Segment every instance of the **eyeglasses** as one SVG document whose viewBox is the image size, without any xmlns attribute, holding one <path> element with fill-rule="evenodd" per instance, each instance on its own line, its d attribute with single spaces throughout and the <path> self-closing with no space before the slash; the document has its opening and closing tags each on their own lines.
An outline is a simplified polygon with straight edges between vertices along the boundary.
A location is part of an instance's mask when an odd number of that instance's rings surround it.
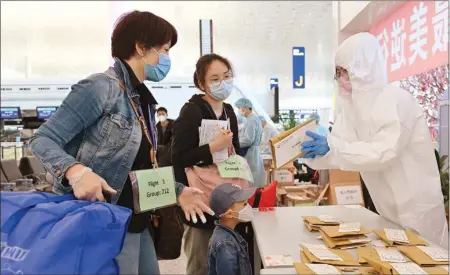
<svg viewBox="0 0 450 275">
<path fill-rule="evenodd" d="M 221 85 L 222 81 L 222 80 L 214 80 L 212 81 L 211 82 L 211 87 L 217 87 Z M 230 76 L 225 76 L 223 80 L 225 83 L 229 83 L 228 84 L 232 82 L 233 80 L 233 76 L 229 75 Z"/>
</svg>

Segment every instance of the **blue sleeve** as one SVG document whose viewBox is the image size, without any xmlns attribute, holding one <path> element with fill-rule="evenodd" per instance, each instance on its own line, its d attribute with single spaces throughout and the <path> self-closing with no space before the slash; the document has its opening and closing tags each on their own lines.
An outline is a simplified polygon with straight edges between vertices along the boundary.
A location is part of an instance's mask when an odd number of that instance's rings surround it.
<svg viewBox="0 0 450 275">
<path fill-rule="evenodd" d="M 110 80 L 104 75 L 98 74 L 83 80 L 72 86 L 71 92 L 67 96 L 57 111 L 47 122 L 42 125 L 36 133 L 30 140 L 30 147 L 35 156 L 40 159 L 47 171 L 57 178 L 58 183 L 62 181 L 68 168 L 77 163 L 76 159 L 65 152 L 64 148 L 73 138 L 98 120 L 102 116 L 107 102 L 110 95 L 111 85 Z"/>
<path fill-rule="evenodd" d="M 256 134 L 258 125 L 255 123 L 259 123 L 260 122 L 252 119 L 248 119 L 245 125 L 243 130 L 243 134 L 239 141 L 240 145 L 241 148 L 250 147 L 254 142 L 256 138 Z"/>
<path fill-rule="evenodd" d="M 239 255 L 237 250 L 233 243 L 229 242 L 223 242 L 218 245 L 216 249 L 216 255 L 215 253 L 216 261 L 216 267 L 215 267 L 217 275 L 235 275 L 239 274 Z"/>
</svg>

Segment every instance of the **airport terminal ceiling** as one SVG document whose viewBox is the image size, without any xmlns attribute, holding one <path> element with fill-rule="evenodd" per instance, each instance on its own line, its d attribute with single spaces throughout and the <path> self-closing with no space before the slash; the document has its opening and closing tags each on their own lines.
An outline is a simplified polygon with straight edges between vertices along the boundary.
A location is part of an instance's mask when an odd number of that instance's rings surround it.
<svg viewBox="0 0 450 275">
<path fill-rule="evenodd" d="M 195 63 L 199 56 L 199 19 L 212 19 L 214 26 L 214 51 L 229 58 L 234 65 L 237 76 L 236 83 L 242 89 L 250 89 L 253 94 L 268 93 L 269 80 L 272 76 L 280 79 L 281 101 L 293 97 L 331 97 L 333 88 L 332 25 L 332 1 L 301 1 L 265 2 L 251 1 L 245 2 L 231 1 L 189 2 L 157 1 L 127 2 L 19 2 L 1 2 L 1 42 L 2 80 L 13 78 L 80 78 L 94 72 L 103 71 L 110 63 L 110 35 L 113 22 L 121 13 L 134 9 L 147 10 L 163 17 L 175 25 L 179 33 L 179 42 L 171 52 L 173 67 L 166 82 L 191 82 Z M 293 91 L 292 86 L 292 55 L 291 51 L 293 46 L 306 46 L 307 74 L 307 89 Z"/>
</svg>

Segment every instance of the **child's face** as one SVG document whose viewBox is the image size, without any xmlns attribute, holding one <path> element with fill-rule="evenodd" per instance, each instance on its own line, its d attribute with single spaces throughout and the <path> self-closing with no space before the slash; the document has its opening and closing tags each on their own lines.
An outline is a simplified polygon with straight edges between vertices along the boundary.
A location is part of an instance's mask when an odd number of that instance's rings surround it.
<svg viewBox="0 0 450 275">
<path fill-rule="evenodd" d="M 248 201 L 242 201 L 240 202 L 235 202 L 225 213 L 223 217 L 231 219 L 238 219 L 239 212 L 248 204 Z"/>
</svg>

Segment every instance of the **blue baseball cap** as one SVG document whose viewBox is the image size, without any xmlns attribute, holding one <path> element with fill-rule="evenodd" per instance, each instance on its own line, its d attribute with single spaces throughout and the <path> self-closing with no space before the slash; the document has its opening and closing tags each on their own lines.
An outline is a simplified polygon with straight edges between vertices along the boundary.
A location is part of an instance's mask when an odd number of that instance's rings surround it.
<svg viewBox="0 0 450 275">
<path fill-rule="evenodd" d="M 245 201 L 249 199 L 255 194 L 256 188 L 244 189 L 237 185 L 229 183 L 224 183 L 217 186 L 212 192 L 210 198 L 210 207 L 218 217 L 222 216 L 227 210 L 227 209 L 231 207 L 233 203 L 238 202 Z"/>
</svg>

